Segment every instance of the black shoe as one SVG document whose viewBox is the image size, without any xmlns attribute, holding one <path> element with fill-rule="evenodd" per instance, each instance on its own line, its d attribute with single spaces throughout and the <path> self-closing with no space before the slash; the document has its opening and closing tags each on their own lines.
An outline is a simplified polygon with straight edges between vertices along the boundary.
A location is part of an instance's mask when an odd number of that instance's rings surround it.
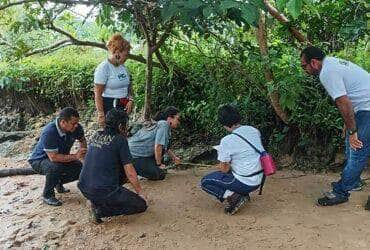
<svg viewBox="0 0 370 250">
<path fill-rule="evenodd" d="M 365 205 L 365 210 L 370 210 L 370 195 L 367 202 Z"/>
<path fill-rule="evenodd" d="M 348 197 L 336 195 L 335 193 L 331 192 L 327 192 L 324 197 L 318 199 L 318 205 L 325 206 L 330 206 L 337 205 L 343 203 L 348 202 Z"/>
<path fill-rule="evenodd" d="M 103 222 L 98 214 L 98 212 L 94 205 L 92 204 L 91 203 L 90 216 L 90 221 L 95 224 L 99 224 Z"/>
<path fill-rule="evenodd" d="M 54 206 L 61 206 L 62 204 L 63 203 L 54 197 L 42 197 L 43 202 L 49 205 Z"/>
<path fill-rule="evenodd" d="M 70 190 L 65 188 L 64 188 L 63 184 L 57 184 L 57 186 L 55 186 L 56 189 L 58 193 L 66 193 L 70 192 Z"/>
<path fill-rule="evenodd" d="M 228 205 L 225 208 L 224 212 L 229 215 L 232 215 L 236 213 L 246 202 L 250 200 L 250 199 L 249 195 L 245 196 L 240 195 L 240 194 L 235 193 L 228 197 L 227 198 Z"/>
</svg>

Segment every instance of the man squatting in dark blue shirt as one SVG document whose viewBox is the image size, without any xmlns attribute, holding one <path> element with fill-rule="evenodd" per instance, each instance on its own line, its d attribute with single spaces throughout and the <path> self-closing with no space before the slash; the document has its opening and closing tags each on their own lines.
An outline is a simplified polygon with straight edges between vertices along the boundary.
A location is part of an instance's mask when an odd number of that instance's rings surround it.
<svg viewBox="0 0 370 250">
<path fill-rule="evenodd" d="M 82 159 L 86 152 L 87 145 L 82 126 L 79 123 L 79 113 L 73 108 L 67 107 L 62 109 L 57 118 L 44 127 L 38 142 L 28 160 L 34 170 L 38 173 L 46 176 L 46 179 L 42 198 L 45 203 L 49 205 L 58 206 L 62 205 L 62 202 L 55 198 L 54 187 L 60 193 L 70 192 L 69 190 L 64 188 L 63 184 L 78 180 L 82 165 L 80 159 Z M 76 139 L 80 142 L 79 150 L 74 154 L 69 153 Z"/>
</svg>

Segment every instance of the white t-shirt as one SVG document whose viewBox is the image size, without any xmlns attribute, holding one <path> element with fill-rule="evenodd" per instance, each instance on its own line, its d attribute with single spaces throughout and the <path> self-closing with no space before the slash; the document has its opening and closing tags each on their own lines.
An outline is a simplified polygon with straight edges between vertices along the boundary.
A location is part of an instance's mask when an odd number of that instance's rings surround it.
<svg viewBox="0 0 370 250">
<path fill-rule="evenodd" d="M 106 86 L 102 95 L 103 97 L 118 98 L 123 98 L 128 97 L 128 90 L 130 82 L 130 78 L 127 70 L 124 65 L 115 66 L 106 59 L 101 63 L 97 67 L 94 74 L 94 84 L 101 84 Z"/>
<path fill-rule="evenodd" d="M 244 177 L 239 175 L 249 175 L 262 169 L 260 161 L 260 154 L 255 150 L 247 143 L 236 135 L 230 134 L 221 139 L 218 149 L 218 160 L 222 162 L 226 162 L 230 163 L 233 175 L 241 182 L 247 185 L 252 186 L 260 185 L 261 184 L 263 173 L 250 177 Z M 256 128 L 249 126 L 241 126 L 233 131 L 233 133 L 237 133 L 245 138 L 258 149 L 261 151 L 265 151 L 262 145 L 260 132 Z"/>
<path fill-rule="evenodd" d="M 351 101 L 354 108 L 354 112 L 357 112 L 361 110 L 365 110 L 370 111 L 370 75 L 368 72 L 357 65 L 348 61 L 333 57 L 325 57 L 323 61 L 322 68 L 319 76 L 322 84 L 328 93 L 332 98 L 334 100 L 342 96 L 347 95 Z"/>
</svg>

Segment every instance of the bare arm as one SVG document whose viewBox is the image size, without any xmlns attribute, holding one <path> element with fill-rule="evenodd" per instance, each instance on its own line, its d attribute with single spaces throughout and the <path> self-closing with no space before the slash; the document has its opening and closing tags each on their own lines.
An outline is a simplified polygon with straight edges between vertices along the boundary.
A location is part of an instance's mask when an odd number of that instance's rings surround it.
<svg viewBox="0 0 370 250">
<path fill-rule="evenodd" d="M 157 165 L 161 165 L 162 159 L 162 153 L 163 145 L 159 144 L 155 144 L 154 151 L 155 160 Z"/>
<path fill-rule="evenodd" d="M 138 180 L 136 171 L 135 170 L 135 169 L 131 163 L 124 165 L 124 169 L 126 176 L 131 184 L 135 190 L 137 194 L 140 194 L 142 190 L 141 186 Z"/>
<path fill-rule="evenodd" d="M 340 97 L 335 100 L 335 102 L 344 120 L 346 128 L 352 130 L 356 129 L 356 125 L 355 116 L 353 108 L 352 103 L 349 98 L 345 95 Z M 350 145 L 354 150 L 361 149 L 363 145 L 363 143 L 358 139 L 358 135 L 357 132 L 350 135 L 349 136 L 349 141 Z"/>
<path fill-rule="evenodd" d="M 220 162 L 219 164 L 219 168 L 221 172 L 226 173 L 230 171 L 230 164 L 227 162 Z"/>
<path fill-rule="evenodd" d="M 103 104 L 103 100 L 102 93 L 104 92 L 105 86 L 106 85 L 100 84 L 95 84 L 94 87 L 94 92 L 95 96 L 94 96 L 96 108 L 97 108 L 98 113 L 102 113 L 104 114 Z"/>
<path fill-rule="evenodd" d="M 51 162 L 58 162 L 63 163 L 75 161 L 79 159 L 79 158 L 77 154 L 67 154 L 69 155 L 60 154 L 56 152 L 46 152 L 47 155 Z"/>
<path fill-rule="evenodd" d="M 177 157 L 171 149 L 168 149 L 167 152 L 168 154 L 171 158 L 173 162 L 177 165 L 181 164 L 181 160 L 178 156 Z"/>
<path fill-rule="evenodd" d="M 133 92 L 132 83 L 131 81 L 128 87 L 128 98 L 132 100 L 133 98 Z"/>
<path fill-rule="evenodd" d="M 80 139 L 79 142 L 79 147 L 82 148 L 87 148 L 87 142 L 85 137 L 84 137 Z"/>
<path fill-rule="evenodd" d="M 128 98 L 129 100 L 126 106 L 126 111 L 129 115 L 132 112 L 133 108 L 133 94 L 131 81 L 128 88 Z"/>
<path fill-rule="evenodd" d="M 97 109 L 98 117 L 98 122 L 101 127 L 104 127 L 105 125 L 105 117 L 103 105 L 103 99 L 102 95 L 104 91 L 105 87 L 105 85 L 99 84 L 95 84 L 94 89 L 94 95 L 95 105 Z"/>
<path fill-rule="evenodd" d="M 356 127 L 355 117 L 353 108 L 352 103 L 349 98 L 345 95 L 346 96 L 342 96 L 336 99 L 335 102 L 344 120 L 346 128 L 349 129 L 355 129 Z"/>
</svg>

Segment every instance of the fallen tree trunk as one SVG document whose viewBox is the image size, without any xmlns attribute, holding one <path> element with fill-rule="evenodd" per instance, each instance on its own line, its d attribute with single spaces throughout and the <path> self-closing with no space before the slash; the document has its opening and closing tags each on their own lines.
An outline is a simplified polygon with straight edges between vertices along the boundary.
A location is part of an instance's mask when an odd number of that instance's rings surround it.
<svg viewBox="0 0 370 250">
<path fill-rule="evenodd" d="M 20 140 L 29 135 L 32 131 L 15 131 L 13 132 L 0 132 L 0 143 L 10 140 L 11 141 L 16 141 Z"/>
<path fill-rule="evenodd" d="M 0 178 L 3 177 L 13 176 L 18 175 L 29 175 L 38 174 L 30 167 L 26 167 L 24 168 L 14 168 L 4 169 L 0 169 Z"/>
</svg>

